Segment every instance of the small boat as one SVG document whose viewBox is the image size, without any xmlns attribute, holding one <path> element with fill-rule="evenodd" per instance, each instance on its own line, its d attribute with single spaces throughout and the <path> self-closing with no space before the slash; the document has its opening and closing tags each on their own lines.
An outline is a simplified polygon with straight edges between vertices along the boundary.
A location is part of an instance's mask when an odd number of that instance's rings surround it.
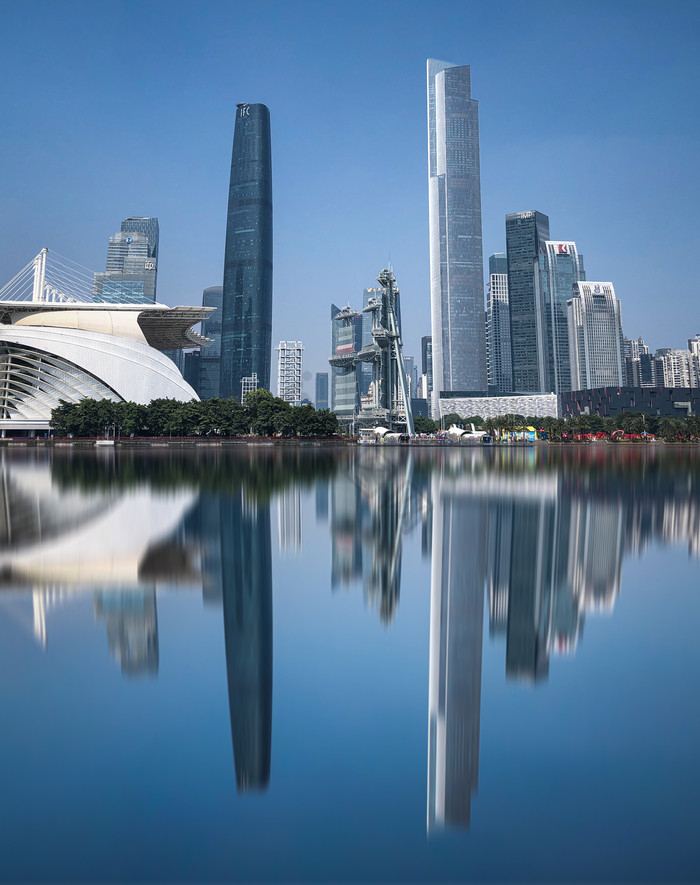
<svg viewBox="0 0 700 885">
<path fill-rule="evenodd" d="M 95 444 L 100 447 L 104 446 L 108 446 L 113 447 L 115 443 L 113 439 L 97 439 Z"/>
</svg>

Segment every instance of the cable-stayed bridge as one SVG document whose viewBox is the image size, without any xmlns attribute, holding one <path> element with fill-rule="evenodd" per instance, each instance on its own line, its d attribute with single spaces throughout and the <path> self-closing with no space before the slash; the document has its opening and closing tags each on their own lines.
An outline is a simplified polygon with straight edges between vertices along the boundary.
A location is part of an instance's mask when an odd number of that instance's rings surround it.
<svg viewBox="0 0 700 885">
<path fill-rule="evenodd" d="M 0 302 L 88 303 L 94 302 L 93 289 L 94 274 L 91 270 L 56 252 L 44 248 L 0 289 Z"/>
</svg>

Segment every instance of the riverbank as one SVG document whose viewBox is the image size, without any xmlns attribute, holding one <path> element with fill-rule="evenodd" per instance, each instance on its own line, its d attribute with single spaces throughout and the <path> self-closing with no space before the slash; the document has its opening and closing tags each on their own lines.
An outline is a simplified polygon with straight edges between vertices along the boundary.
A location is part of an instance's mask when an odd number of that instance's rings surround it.
<svg viewBox="0 0 700 885">
<path fill-rule="evenodd" d="M 359 445 L 358 439 L 345 437 L 311 438 L 292 438 L 244 437 L 207 439 L 186 437 L 182 438 L 156 437 L 114 440 L 101 438 L 10 438 L 0 439 L 0 449 L 31 448 L 68 448 L 89 449 L 98 448 L 103 450 L 170 448 L 175 449 L 250 448 L 342 448 Z M 700 441 L 679 440 L 674 442 L 633 440 L 568 440 L 502 441 L 487 446 L 473 442 L 464 442 L 425 438 L 408 443 L 409 447 L 441 447 L 490 450 L 508 448 L 559 447 L 585 447 L 607 445 L 617 447 L 652 447 L 662 445 L 698 447 Z M 403 448 L 408 445 L 404 442 L 371 444 L 371 448 Z"/>
</svg>

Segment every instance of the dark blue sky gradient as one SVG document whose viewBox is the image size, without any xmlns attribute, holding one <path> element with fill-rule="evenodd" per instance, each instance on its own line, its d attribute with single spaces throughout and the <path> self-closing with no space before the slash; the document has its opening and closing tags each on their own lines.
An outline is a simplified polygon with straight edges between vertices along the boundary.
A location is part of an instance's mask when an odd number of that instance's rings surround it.
<svg viewBox="0 0 700 885">
<path fill-rule="evenodd" d="M 302 338 L 306 370 L 327 370 L 330 303 L 361 305 L 361 293 L 391 257 L 402 292 L 405 352 L 419 354 L 419 337 L 429 332 L 429 312 L 425 60 L 430 56 L 472 66 L 473 95 L 480 103 L 484 256 L 504 248 L 504 214 L 534 208 L 550 215 L 552 238 L 576 240 L 590 279 L 612 280 L 622 303 L 625 335 L 643 335 L 652 347 L 681 346 L 700 329 L 697 286 L 690 274 L 699 245 L 697 217 L 700 189 L 697 160 L 700 3 L 623 2 L 570 5 L 532 2 L 384 3 L 305 2 L 108 4 L 80 2 L 15 4 L 2 0 L 0 187 L 0 281 L 5 282 L 45 245 L 95 270 L 104 268 L 107 239 L 126 215 L 158 215 L 161 229 L 158 299 L 170 304 L 200 303 L 202 289 L 222 282 L 228 178 L 236 101 L 265 102 L 272 120 L 275 245 L 273 339 Z"/>
</svg>

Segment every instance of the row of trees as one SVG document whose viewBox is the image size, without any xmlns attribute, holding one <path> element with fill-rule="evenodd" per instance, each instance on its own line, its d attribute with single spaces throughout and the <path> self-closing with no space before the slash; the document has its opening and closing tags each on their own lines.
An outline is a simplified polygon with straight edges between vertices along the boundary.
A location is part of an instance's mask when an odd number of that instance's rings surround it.
<svg viewBox="0 0 700 885">
<path fill-rule="evenodd" d="M 231 437 L 249 435 L 295 437 L 331 436 L 339 430 L 336 415 L 329 410 L 316 410 L 310 405 L 294 406 L 262 389 L 247 394 L 244 405 L 234 398 L 184 402 L 171 399 L 157 399 L 146 405 L 129 402 L 115 402 L 105 399 L 85 399 L 75 404 L 64 402 L 52 411 L 51 424 L 55 436 L 93 437 L 102 436 L 175 436 L 180 437 L 201 436 Z"/>
<path fill-rule="evenodd" d="M 463 418 L 455 413 L 445 415 L 442 424 L 447 429 L 453 424 L 467 428 L 473 423 L 476 428 L 499 434 L 521 431 L 533 426 L 541 437 L 545 433 L 549 439 L 564 439 L 589 434 L 605 434 L 609 439 L 619 431 L 625 435 L 635 435 L 652 434 L 668 441 L 700 439 L 700 417 L 674 418 L 649 415 L 639 412 L 630 412 L 614 417 L 605 417 L 584 414 L 563 419 L 508 414 L 494 418 L 484 419 L 479 415 Z M 419 416 L 413 421 L 417 433 L 437 433 L 441 430 L 439 422 Z"/>
</svg>

